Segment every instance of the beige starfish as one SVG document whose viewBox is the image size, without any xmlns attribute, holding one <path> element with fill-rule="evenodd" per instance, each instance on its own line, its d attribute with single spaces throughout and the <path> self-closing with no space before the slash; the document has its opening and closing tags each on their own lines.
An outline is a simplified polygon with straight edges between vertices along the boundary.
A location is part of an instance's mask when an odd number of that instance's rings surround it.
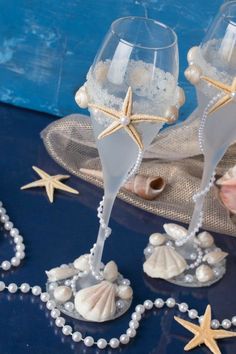
<svg viewBox="0 0 236 354">
<path fill-rule="evenodd" d="M 98 137 L 98 139 L 101 139 L 112 134 L 121 129 L 124 128 L 125 130 L 139 147 L 141 149 L 143 149 L 143 144 L 140 136 L 133 124 L 135 123 L 148 122 L 169 122 L 172 120 L 169 118 L 165 118 L 163 117 L 144 114 L 132 114 L 133 101 L 132 96 L 132 91 L 131 87 L 129 87 L 125 98 L 123 103 L 122 110 L 120 111 L 106 107 L 95 104 L 89 104 L 90 107 L 98 110 L 102 112 L 110 117 L 114 119 L 114 122 L 109 125 Z"/>
<path fill-rule="evenodd" d="M 48 196 L 50 202 L 53 203 L 54 197 L 54 190 L 57 189 L 65 191 L 71 193 L 75 194 L 79 194 L 80 193 L 76 190 L 60 182 L 62 180 L 66 179 L 70 177 L 69 175 L 60 175 L 62 174 L 52 176 L 48 174 L 44 171 L 37 167 L 33 166 L 32 165 L 33 170 L 42 178 L 26 185 L 21 187 L 21 190 L 37 187 L 44 187 L 46 188 L 46 192 Z"/>
<path fill-rule="evenodd" d="M 174 317 L 176 321 L 189 331 L 194 334 L 194 338 L 185 346 L 184 350 L 187 351 L 191 350 L 203 344 L 204 344 L 210 349 L 213 354 L 222 354 L 217 344 L 216 340 L 225 338 L 234 337 L 236 336 L 236 333 L 234 332 L 223 330 L 215 330 L 211 329 L 211 307 L 212 306 L 208 305 L 202 320 L 200 327 L 194 324 L 177 317 Z"/>
<path fill-rule="evenodd" d="M 225 84 L 221 82 L 210 78 L 205 76 L 201 76 L 201 78 L 216 88 L 225 92 L 225 95 L 219 99 L 211 109 L 209 112 L 209 114 L 210 114 L 217 111 L 217 110 L 221 108 L 227 104 L 233 101 L 234 102 L 236 102 L 236 76 L 233 80 L 232 84 L 230 85 Z"/>
</svg>

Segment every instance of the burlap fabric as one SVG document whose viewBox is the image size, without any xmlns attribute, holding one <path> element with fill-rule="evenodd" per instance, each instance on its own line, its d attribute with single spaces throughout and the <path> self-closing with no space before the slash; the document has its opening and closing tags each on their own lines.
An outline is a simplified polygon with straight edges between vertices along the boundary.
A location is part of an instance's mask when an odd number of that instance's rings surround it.
<svg viewBox="0 0 236 354">
<path fill-rule="evenodd" d="M 178 125 L 169 128 L 160 133 L 149 149 L 145 154 L 139 173 L 150 176 L 161 176 L 167 180 L 167 186 L 163 193 L 154 201 L 147 201 L 123 189 L 120 191 L 118 196 L 125 201 L 137 207 L 152 213 L 158 215 L 177 221 L 189 223 L 193 209 L 192 195 L 199 189 L 203 166 L 203 156 L 201 156 L 198 143 L 198 131 L 199 119 L 196 118 L 197 114 L 195 111 L 189 119 Z M 41 134 L 46 148 L 53 159 L 60 165 L 73 174 L 102 188 L 102 182 L 98 179 L 94 177 L 88 176 L 80 172 L 80 168 L 101 169 L 101 167 L 94 139 L 89 117 L 85 118 L 79 115 L 71 115 L 58 120 L 49 125 Z M 213 188 L 208 194 L 205 203 L 204 228 L 210 230 L 220 232 L 231 235 L 236 235 L 236 227 L 231 220 L 227 212 L 222 206 L 218 200 L 216 190 Z M 221 175 L 236 163 L 236 145 L 232 145 L 217 168 L 217 175 Z"/>
</svg>

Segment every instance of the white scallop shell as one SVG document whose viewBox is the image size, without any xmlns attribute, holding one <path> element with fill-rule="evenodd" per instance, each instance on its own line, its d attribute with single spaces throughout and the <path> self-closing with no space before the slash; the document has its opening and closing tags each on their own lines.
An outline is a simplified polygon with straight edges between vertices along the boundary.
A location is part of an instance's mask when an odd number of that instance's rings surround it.
<svg viewBox="0 0 236 354">
<path fill-rule="evenodd" d="M 98 322 L 103 322 L 111 319 L 114 315 L 116 311 L 116 305 L 115 301 L 116 291 L 116 285 L 108 281 L 103 281 L 98 284 L 81 290 L 76 294 L 75 299 L 75 308 L 86 320 Z"/>
<path fill-rule="evenodd" d="M 47 276 L 49 281 L 52 282 L 69 278 L 77 274 L 78 272 L 79 271 L 75 269 L 70 267 L 57 267 L 45 272 Z"/>
<path fill-rule="evenodd" d="M 213 237 L 209 232 L 205 231 L 204 231 L 200 233 L 199 233 L 197 237 L 198 242 L 200 246 L 200 247 L 204 248 L 208 248 L 212 246 L 213 246 L 214 242 L 214 238 Z"/>
<path fill-rule="evenodd" d="M 165 246 L 160 246 L 155 248 L 152 254 L 146 261 L 143 266 L 144 272 L 151 277 L 156 278 L 169 279 L 175 276 L 179 275 L 187 268 L 187 264 L 183 257 L 172 248 L 164 245 Z"/>
<path fill-rule="evenodd" d="M 113 282 L 117 279 L 118 275 L 118 268 L 115 262 L 113 261 L 109 261 L 104 268 L 104 272 L 103 273 L 104 279 L 108 281 Z"/>
<path fill-rule="evenodd" d="M 220 262 L 228 256 L 228 253 L 224 252 L 220 250 L 218 250 L 207 253 L 203 258 L 204 263 L 206 261 L 209 265 L 213 265 L 218 263 Z"/>
<path fill-rule="evenodd" d="M 133 294 L 133 291 L 131 287 L 126 285 L 120 285 L 119 287 L 118 285 L 117 293 L 118 297 L 119 297 L 124 300 L 128 300 L 132 298 Z"/>
<path fill-rule="evenodd" d="M 80 271 L 88 271 L 90 268 L 89 263 L 89 259 L 90 255 L 89 254 L 85 254 L 83 255 L 82 255 L 76 259 L 75 259 L 73 263 L 74 267 Z"/>
<path fill-rule="evenodd" d="M 214 277 L 214 273 L 212 269 L 207 265 L 201 264 L 196 270 L 196 277 L 199 282 L 205 283 L 213 279 Z"/>
<path fill-rule="evenodd" d="M 182 226 L 179 225 L 174 223 L 167 223 L 169 224 L 164 224 L 163 227 L 165 231 L 172 239 L 177 240 L 178 240 L 186 236 L 188 232 L 187 229 Z"/>
<path fill-rule="evenodd" d="M 153 246 L 156 247 L 154 246 L 159 246 L 163 244 L 164 244 L 164 243 L 166 239 L 167 238 L 163 235 L 159 233 L 154 233 L 150 235 L 149 239 L 149 243 Z"/>
<path fill-rule="evenodd" d="M 72 295 L 72 289 L 66 286 L 58 286 L 54 291 L 53 295 L 56 300 L 61 303 L 64 303 L 70 299 Z"/>
</svg>

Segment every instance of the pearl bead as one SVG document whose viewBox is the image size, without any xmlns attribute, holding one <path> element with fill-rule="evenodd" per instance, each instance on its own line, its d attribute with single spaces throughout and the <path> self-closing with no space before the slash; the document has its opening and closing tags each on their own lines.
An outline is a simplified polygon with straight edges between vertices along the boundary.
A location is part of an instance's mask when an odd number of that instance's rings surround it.
<svg viewBox="0 0 236 354">
<path fill-rule="evenodd" d="M 48 293 L 46 292 L 42 293 L 41 292 L 40 298 L 42 302 L 47 302 L 48 301 L 50 297 Z"/>
<path fill-rule="evenodd" d="M 189 309 L 188 315 L 190 319 L 196 319 L 198 317 L 198 313 L 197 310 L 193 309 L 191 309 L 190 311 Z"/>
<path fill-rule="evenodd" d="M 139 322 L 135 320 L 131 320 L 129 323 L 129 327 L 135 329 L 137 329 L 139 326 Z"/>
<path fill-rule="evenodd" d="M 0 292 L 4 290 L 5 288 L 5 283 L 2 281 L 0 281 Z"/>
<path fill-rule="evenodd" d="M 25 258 L 25 252 L 23 251 L 17 251 L 15 255 L 16 257 L 22 260 Z"/>
<path fill-rule="evenodd" d="M 236 325 L 236 316 L 234 316 L 231 321 L 232 321 L 232 323 L 235 327 Z"/>
<path fill-rule="evenodd" d="M 131 317 L 133 320 L 140 321 L 141 319 L 141 314 L 139 313 L 134 312 L 134 314 L 133 312 Z"/>
<path fill-rule="evenodd" d="M 175 299 L 171 298 L 168 298 L 166 302 L 167 307 L 172 308 L 176 305 L 176 303 Z"/>
<path fill-rule="evenodd" d="M 130 339 L 128 335 L 124 334 L 123 333 L 120 337 L 120 343 L 126 345 L 124 344 L 128 344 Z"/>
<path fill-rule="evenodd" d="M 212 329 L 218 329 L 220 326 L 220 322 L 218 320 L 214 319 L 211 321 L 211 325 Z"/>
<path fill-rule="evenodd" d="M 231 326 L 231 321 L 228 319 L 224 319 L 222 322 L 222 327 L 225 329 L 229 329 Z"/>
<path fill-rule="evenodd" d="M 89 347 L 93 346 L 94 342 L 94 341 L 93 337 L 89 336 L 87 336 L 84 340 L 84 342 L 85 346 Z"/>
<path fill-rule="evenodd" d="M 51 300 L 49 300 L 46 304 L 47 309 L 50 310 L 54 309 L 56 305 L 55 301 Z"/>
<path fill-rule="evenodd" d="M 124 308 L 124 301 L 119 299 L 118 301 L 117 299 L 116 306 L 119 310 L 120 309 Z"/>
<path fill-rule="evenodd" d="M 66 302 L 64 306 L 65 308 L 68 312 L 72 312 L 74 310 L 74 306 L 73 302 L 67 302 L 67 304 Z"/>
<path fill-rule="evenodd" d="M 187 55 L 187 59 L 189 64 L 192 64 L 193 63 L 195 58 L 198 56 L 199 48 L 197 46 L 193 46 L 195 47 L 190 48 Z"/>
<path fill-rule="evenodd" d="M 183 313 L 187 312 L 188 308 L 188 305 L 186 303 L 183 303 L 179 304 L 178 308 L 179 306 L 179 311 Z"/>
<path fill-rule="evenodd" d="M 97 347 L 100 349 L 105 349 L 107 346 L 107 341 L 104 339 L 102 338 L 98 340 L 97 343 Z"/>
<path fill-rule="evenodd" d="M 56 326 L 59 327 L 63 327 L 65 323 L 65 319 L 62 317 L 57 317 L 55 321 Z"/>
<path fill-rule="evenodd" d="M 177 88 L 177 98 L 178 106 L 180 107 L 184 105 L 186 99 L 185 98 L 185 93 L 183 89 L 184 88 L 178 87 Z"/>
<path fill-rule="evenodd" d="M 112 338 L 109 342 L 110 347 L 114 349 L 119 347 L 120 342 L 119 341 L 117 338 Z"/>
<path fill-rule="evenodd" d="M 23 244 L 17 244 L 16 246 L 16 250 L 19 251 L 24 251 L 25 249 L 25 245 Z"/>
<path fill-rule="evenodd" d="M 7 214 L 3 214 L 5 215 L 2 215 L 0 219 L 2 223 L 6 223 L 9 219 L 9 216 Z"/>
<path fill-rule="evenodd" d="M 27 283 L 22 283 L 20 287 L 20 291 L 23 293 L 28 293 L 30 290 L 30 285 Z"/>
<path fill-rule="evenodd" d="M 136 335 L 136 330 L 132 328 L 128 328 L 126 332 L 126 333 L 130 338 L 134 338 Z"/>
<path fill-rule="evenodd" d="M 11 221 L 7 221 L 4 225 L 4 228 L 8 231 L 12 229 L 14 225 L 13 224 Z"/>
<path fill-rule="evenodd" d="M 82 339 L 82 334 L 79 332 L 77 331 L 73 333 L 72 336 L 72 340 L 75 342 L 80 342 Z"/>
<path fill-rule="evenodd" d="M 145 300 L 143 306 L 144 304 L 145 309 L 149 310 L 153 308 L 153 302 L 150 300 Z"/>
<path fill-rule="evenodd" d="M 137 313 L 142 314 L 145 312 L 145 309 L 143 305 L 137 305 L 135 309 Z"/>
<path fill-rule="evenodd" d="M 62 327 L 62 330 L 63 334 L 67 336 L 71 334 L 72 332 L 72 327 L 68 325 L 66 325 Z"/>
<path fill-rule="evenodd" d="M 3 261 L 1 264 L 2 269 L 6 271 L 10 269 L 11 267 L 11 263 L 8 261 Z"/>
<path fill-rule="evenodd" d="M 185 73 L 184 73 L 187 80 L 194 85 L 198 84 L 200 80 L 202 73 L 201 68 L 194 64 L 191 64 L 185 71 Z"/>
<path fill-rule="evenodd" d="M 162 308 L 164 305 L 164 300 L 160 298 L 157 298 L 154 303 L 156 308 Z"/>
<path fill-rule="evenodd" d="M 125 280 L 124 278 L 121 282 L 122 285 L 126 285 L 129 286 L 130 284 L 130 280 L 125 278 Z"/>
<path fill-rule="evenodd" d="M 33 286 L 32 289 L 32 294 L 36 296 L 39 296 L 41 293 L 41 287 L 39 286 Z"/>
<path fill-rule="evenodd" d="M 172 106 L 168 108 L 165 113 L 165 117 L 170 119 L 170 123 L 171 123 L 175 122 L 178 118 L 179 112 L 176 106 Z"/>
<path fill-rule="evenodd" d="M 6 209 L 2 207 L 0 207 L 0 215 L 4 215 L 6 213 Z"/>
<path fill-rule="evenodd" d="M 14 237 L 14 241 L 17 245 L 18 242 L 18 244 L 23 242 L 23 237 L 20 235 L 18 235 Z"/>
<path fill-rule="evenodd" d="M 10 236 L 15 237 L 19 235 L 19 230 L 16 228 L 12 228 L 10 231 Z"/>
<path fill-rule="evenodd" d="M 204 316 L 202 316 L 204 315 L 200 316 L 198 320 L 199 322 L 199 324 L 201 324 L 203 320 Z"/>
<path fill-rule="evenodd" d="M 18 289 L 17 285 L 14 283 L 10 283 L 8 286 L 8 291 L 13 294 L 14 293 L 16 293 Z"/>
<path fill-rule="evenodd" d="M 120 124 L 124 126 L 126 126 L 130 124 L 130 118 L 126 116 L 122 116 L 120 119 Z"/>
<path fill-rule="evenodd" d="M 60 311 L 58 309 L 54 308 L 53 310 L 52 308 L 50 315 L 51 313 L 51 317 L 55 319 L 60 316 Z"/>
<path fill-rule="evenodd" d="M 14 258 L 11 258 L 11 264 L 15 267 L 19 266 L 20 262 L 20 259 L 16 257 L 12 257 Z"/>
<path fill-rule="evenodd" d="M 75 100 L 77 104 L 80 108 L 84 108 L 83 109 L 88 107 L 88 97 L 85 89 L 84 88 L 80 88 L 76 93 L 75 98 Z"/>
</svg>

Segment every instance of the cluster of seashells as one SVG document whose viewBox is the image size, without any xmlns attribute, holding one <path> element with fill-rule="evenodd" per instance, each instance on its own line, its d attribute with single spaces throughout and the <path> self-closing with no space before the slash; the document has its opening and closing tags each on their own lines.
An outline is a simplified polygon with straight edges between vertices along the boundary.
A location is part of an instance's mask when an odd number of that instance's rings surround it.
<svg viewBox="0 0 236 354">
<path fill-rule="evenodd" d="M 126 303 L 131 303 L 133 292 L 128 279 L 124 279 L 119 273 L 116 263 L 113 261 L 108 262 L 104 267 L 102 272 L 104 279 L 97 284 L 75 291 L 72 285 L 72 279 L 79 274 L 81 277 L 87 275 L 89 272 L 90 267 L 89 262 L 89 254 L 85 254 L 76 259 L 72 265 L 64 265 L 52 269 L 46 272 L 48 279 L 48 288 L 51 299 L 55 301 L 62 311 L 70 314 L 75 313 L 79 314 L 79 316 L 72 316 L 77 318 L 81 317 L 87 321 L 100 322 L 108 321 L 116 316 L 116 313 L 122 310 Z"/>
<path fill-rule="evenodd" d="M 149 277 L 170 280 L 179 276 L 183 277 L 183 283 L 199 283 L 203 286 L 208 283 L 219 277 L 222 271 L 225 260 L 228 254 L 215 246 L 213 237 L 210 233 L 205 231 L 200 233 L 196 236 L 194 241 L 197 247 L 202 250 L 202 259 L 200 264 L 194 269 L 190 269 L 186 260 L 180 253 L 175 245 L 175 241 L 186 236 L 187 234 L 187 229 L 179 225 L 172 223 L 163 225 L 166 234 L 156 233 L 152 234 L 149 238 L 149 243 L 144 252 L 146 259 L 143 265 L 143 270 Z M 191 253 L 189 262 L 193 262 L 198 257 L 197 252 L 192 254 Z"/>
</svg>

